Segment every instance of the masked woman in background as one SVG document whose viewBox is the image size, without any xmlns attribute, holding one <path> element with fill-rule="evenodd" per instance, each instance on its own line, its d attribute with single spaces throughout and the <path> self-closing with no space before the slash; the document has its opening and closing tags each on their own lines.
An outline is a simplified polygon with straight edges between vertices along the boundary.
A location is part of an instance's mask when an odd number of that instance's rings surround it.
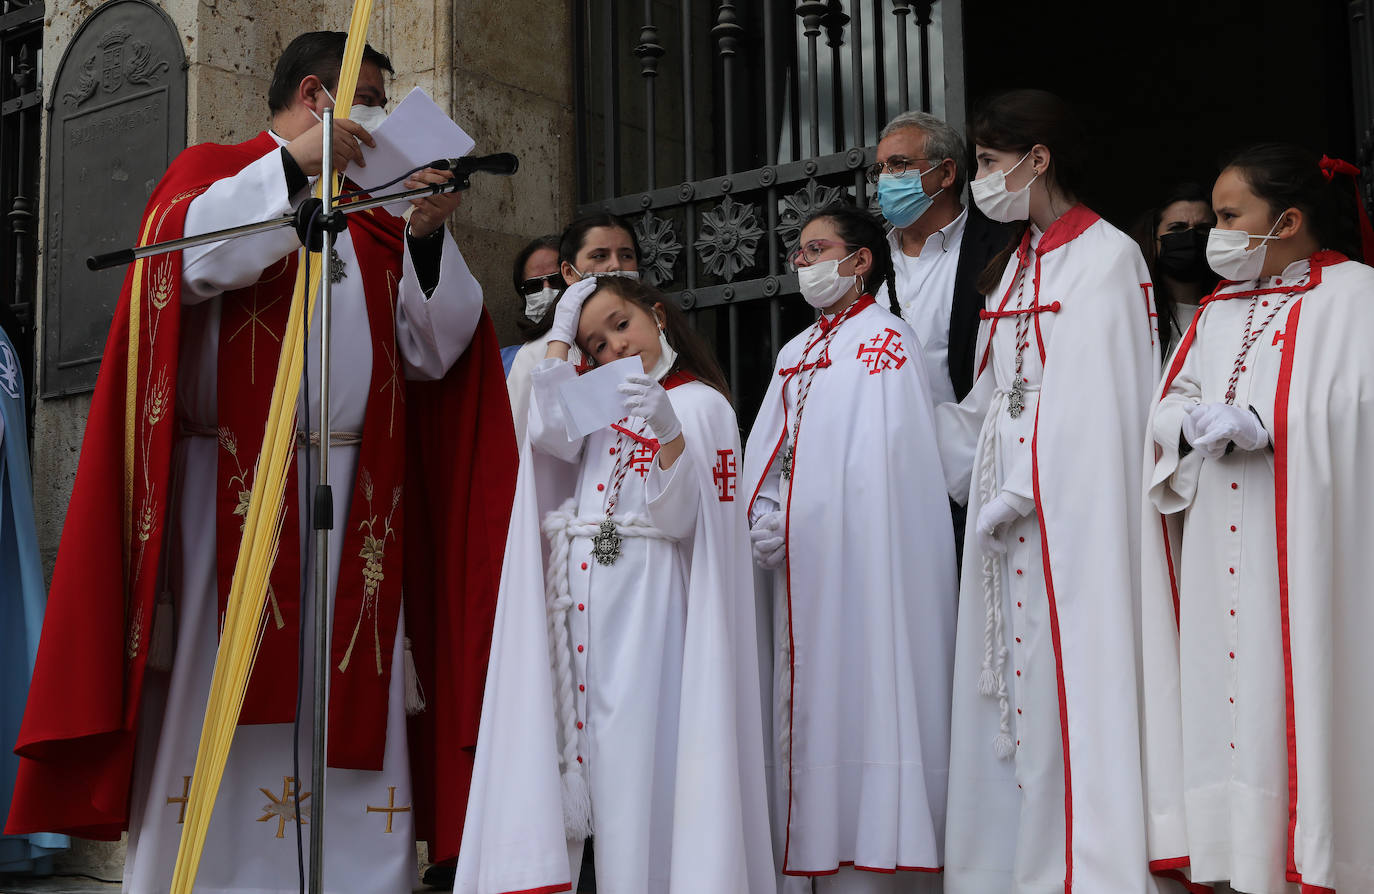
<svg viewBox="0 0 1374 894">
<path fill-rule="evenodd" d="M 1219 279 L 1207 263 L 1206 250 L 1209 233 L 1216 222 L 1207 188 L 1198 183 L 1184 182 L 1175 185 L 1167 191 L 1160 205 L 1144 213 L 1133 229 L 1132 234 L 1139 245 L 1151 276 L 1162 357 L 1167 357 L 1189 326 L 1202 298 L 1212 291 Z"/>
</svg>

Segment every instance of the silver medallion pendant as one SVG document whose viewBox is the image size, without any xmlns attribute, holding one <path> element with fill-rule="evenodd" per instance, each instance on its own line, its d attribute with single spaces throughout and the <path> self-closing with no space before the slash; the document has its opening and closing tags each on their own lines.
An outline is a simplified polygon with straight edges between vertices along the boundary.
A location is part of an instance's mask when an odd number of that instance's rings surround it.
<svg viewBox="0 0 1374 894">
<path fill-rule="evenodd" d="M 780 476 L 782 480 L 790 480 L 792 472 L 793 458 L 793 446 L 788 446 L 782 456 L 781 463 Z"/>
<path fill-rule="evenodd" d="M 613 564 L 620 555 L 622 539 L 616 532 L 615 523 L 608 517 L 601 522 L 599 533 L 591 537 L 593 546 L 592 553 L 598 564 L 609 566 Z"/>
<path fill-rule="evenodd" d="M 1024 383 L 1022 378 L 1018 375 L 1014 381 L 1008 399 L 1008 412 L 1010 417 L 1014 419 L 1019 418 L 1025 408 L 1024 401 Z"/>
<path fill-rule="evenodd" d="M 335 284 L 339 283 L 348 276 L 345 263 L 333 246 L 331 246 L 329 272 L 331 283 Z"/>
</svg>

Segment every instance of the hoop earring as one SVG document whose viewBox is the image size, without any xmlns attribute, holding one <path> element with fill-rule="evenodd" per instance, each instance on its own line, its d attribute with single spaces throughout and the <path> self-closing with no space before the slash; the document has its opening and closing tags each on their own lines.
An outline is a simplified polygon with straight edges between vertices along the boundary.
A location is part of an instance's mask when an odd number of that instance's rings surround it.
<svg viewBox="0 0 1374 894">
<path fill-rule="evenodd" d="M 865 283 L 862 274 L 857 274 L 858 282 L 858 293 L 860 297 L 865 293 Z"/>
</svg>

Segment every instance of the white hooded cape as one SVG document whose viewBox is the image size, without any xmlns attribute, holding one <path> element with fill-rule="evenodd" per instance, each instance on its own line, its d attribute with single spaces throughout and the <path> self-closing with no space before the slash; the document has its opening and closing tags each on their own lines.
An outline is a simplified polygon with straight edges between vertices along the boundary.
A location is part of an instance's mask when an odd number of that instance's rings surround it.
<svg viewBox="0 0 1374 894">
<path fill-rule="evenodd" d="M 657 555 L 678 562 L 687 579 L 681 640 L 664 644 L 681 655 L 676 718 L 637 716 L 626 721 L 642 730 L 635 741 L 616 743 L 620 749 L 668 749 L 676 761 L 668 795 L 672 815 L 648 818 L 655 829 L 668 828 L 668 865 L 650 866 L 645 890 L 685 894 L 705 891 L 764 892 L 774 889 L 768 835 L 751 570 L 743 500 L 735 495 L 739 438 L 734 413 L 716 390 L 693 380 L 668 391 L 682 426 L 687 449 L 666 473 L 654 463 L 646 478 L 628 473 L 621 492 L 622 505 L 630 488 L 646 488 L 650 519 L 659 520 L 652 501 L 671 487 L 694 487 L 697 507 L 680 524 L 685 534 Z M 560 740 L 545 588 L 548 545 L 539 530 L 546 513 L 562 502 L 609 470 L 614 433 L 595 433 L 562 460 L 536 447 L 541 427 L 562 424 L 556 409 L 540 405 L 542 367 L 536 371 L 528 441 L 524 446 L 501 584 L 471 792 L 455 884 L 463 894 L 501 894 L 568 891 L 575 876 L 565 824 L 559 764 Z M 572 571 L 591 576 L 587 602 L 602 597 L 586 537 L 574 538 L 569 560 Z M 639 894 L 606 883 L 614 860 L 643 861 L 646 855 L 617 853 L 597 852 L 598 888 L 611 894 Z M 675 687 L 666 661 L 661 679 L 614 681 L 624 691 L 643 685 Z M 587 770 L 609 780 L 625 768 L 597 764 L 592 752 Z M 630 594 L 645 601 L 678 598 L 662 591 Z M 593 798 L 593 826 L 605 826 L 619 818 L 601 815 Z M 675 728 L 676 743 L 655 742 L 656 733 Z M 642 421 L 633 418 L 620 424 L 634 432 Z M 564 363 L 554 377 L 573 375 Z M 599 464 L 591 478 L 583 464 Z M 665 519 L 681 507 L 666 506 Z M 617 564 L 634 561 L 627 553 Z"/>
</svg>

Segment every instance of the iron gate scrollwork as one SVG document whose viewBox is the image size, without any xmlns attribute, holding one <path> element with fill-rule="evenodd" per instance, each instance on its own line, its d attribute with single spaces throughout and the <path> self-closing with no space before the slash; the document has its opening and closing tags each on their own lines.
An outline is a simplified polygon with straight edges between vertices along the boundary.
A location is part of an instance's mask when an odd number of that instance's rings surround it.
<svg viewBox="0 0 1374 894">
<path fill-rule="evenodd" d="M 33 391 L 33 343 L 35 299 L 37 276 L 37 229 L 42 89 L 41 85 L 44 5 L 40 0 L 0 0 L 0 211 L 4 217 L 5 240 L 0 255 L 0 323 L 11 338 L 19 355 L 26 391 L 25 399 L 30 411 Z"/>
<path fill-rule="evenodd" d="M 814 313 L 797 295 L 797 276 L 786 269 L 785 258 L 797 244 L 801 222 L 813 210 L 843 198 L 867 208 L 872 198 L 862 172 L 874 159 L 878 133 L 887 120 L 906 109 L 920 108 L 962 125 L 961 9 L 958 0 L 770 0 L 746 4 L 727 0 L 577 0 L 575 15 L 579 214 L 606 209 L 631 221 L 641 250 L 643 278 L 671 295 L 715 348 L 731 383 L 741 420 L 750 420 L 767 385 L 773 358 L 786 339 L 814 320 Z"/>
</svg>

